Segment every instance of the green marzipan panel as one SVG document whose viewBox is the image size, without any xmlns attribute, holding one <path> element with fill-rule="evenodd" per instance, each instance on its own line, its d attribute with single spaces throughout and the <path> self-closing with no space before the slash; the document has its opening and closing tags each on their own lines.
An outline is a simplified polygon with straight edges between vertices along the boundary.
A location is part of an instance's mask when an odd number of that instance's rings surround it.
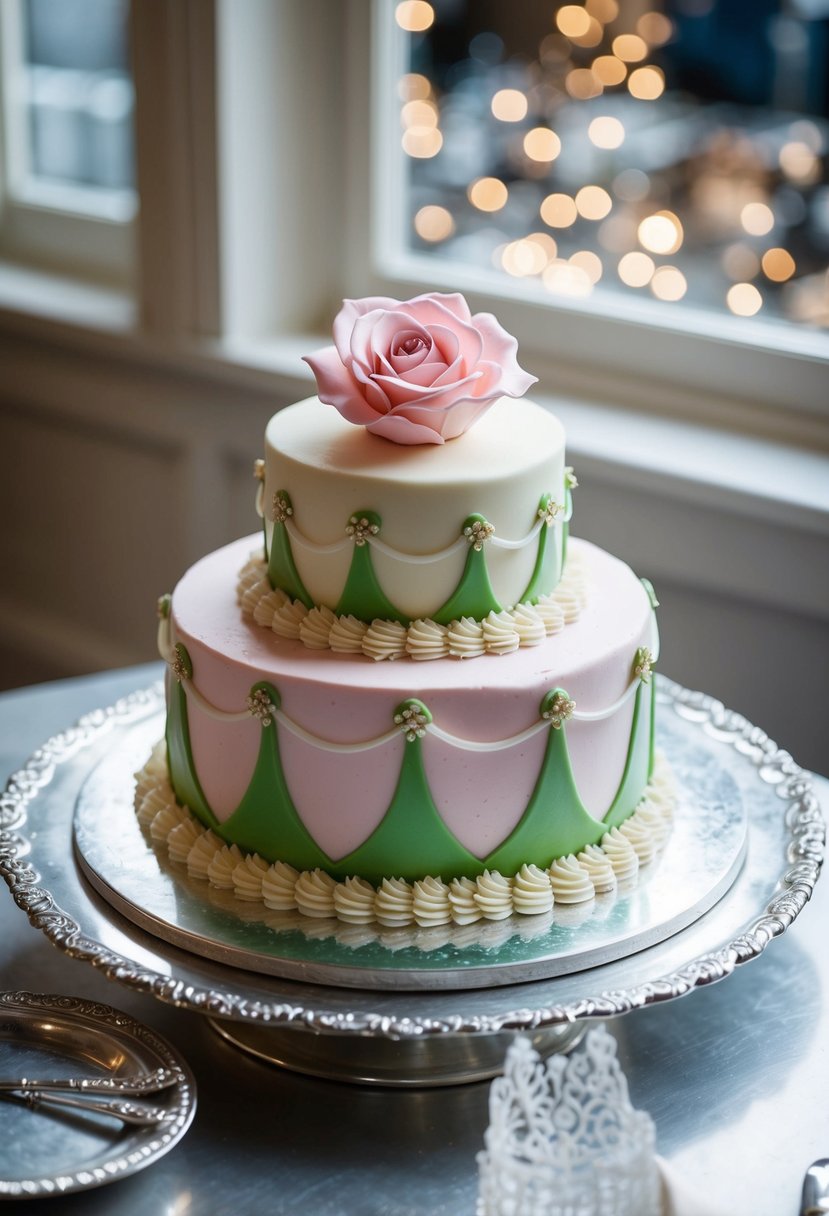
<svg viewBox="0 0 829 1216">
<path fill-rule="evenodd" d="M 401 614 L 390 602 L 381 588 L 374 568 L 370 545 L 366 543 L 362 545 L 355 544 L 347 581 L 334 612 L 339 616 L 352 615 L 363 621 L 392 620 L 408 625 L 409 619 Z M 370 524 L 380 526 L 380 518 L 375 512 L 364 510 L 352 513 L 359 519 L 367 519 Z"/>
<path fill-rule="evenodd" d="M 649 702 L 650 716 L 650 737 L 648 771 L 648 781 L 652 778 L 655 765 L 656 735 L 656 713 L 655 680 L 652 675 L 650 683 L 650 698 Z"/>
<path fill-rule="evenodd" d="M 653 729 L 653 683 L 641 683 L 635 695 L 635 702 L 630 740 L 625 766 L 619 787 L 610 808 L 604 817 L 604 824 L 607 829 L 620 825 L 632 814 L 641 798 L 652 771 Z"/>
<path fill-rule="evenodd" d="M 445 825 L 433 802 L 423 764 L 421 738 L 406 743 L 398 784 L 391 803 L 382 821 L 368 839 L 356 850 L 329 869 L 336 878 L 356 874 L 377 885 L 385 877 L 401 877 L 411 882 L 430 874 L 445 881 L 464 876 L 473 877 L 483 872 L 483 864 L 463 847 Z M 392 866 L 390 858 L 397 859 Z"/>
<path fill-rule="evenodd" d="M 216 829 L 217 822 L 207 803 L 196 773 L 192 752 L 189 732 L 187 698 L 183 683 L 173 679 L 168 705 L 166 732 L 168 771 L 177 802 L 188 807 L 192 812 L 206 827 Z M 176 648 L 184 663 L 189 679 L 192 675 L 192 666 L 186 650 L 180 643 Z"/>
<path fill-rule="evenodd" d="M 268 558 L 268 577 L 271 587 L 281 589 L 293 599 L 299 600 L 310 610 L 314 605 L 297 571 L 292 552 L 290 541 L 284 524 L 274 520 L 270 554 Z M 291 506 L 289 497 L 285 491 L 278 491 L 278 495 L 285 499 L 287 505 Z"/>
<path fill-rule="evenodd" d="M 539 596 L 550 593 L 558 584 L 561 572 L 558 562 L 555 528 L 543 523 L 539 535 L 537 556 L 530 582 L 519 599 L 519 603 L 535 602 Z M 544 511 L 553 496 L 546 494 L 540 499 L 539 510 Z"/>
<path fill-rule="evenodd" d="M 283 860 L 301 870 L 331 869 L 332 862 L 316 844 L 299 817 L 288 789 L 281 763 L 276 723 L 272 720 L 262 730 L 259 753 L 252 777 L 241 802 L 230 818 L 215 829 L 224 840 L 236 843 L 244 852 L 255 853 L 270 861 Z M 274 705 L 279 706 L 279 695 L 272 685 L 261 681 L 253 686 L 252 692 L 262 689 L 267 692 Z"/>
<path fill-rule="evenodd" d="M 519 823 L 507 839 L 486 860 L 486 867 L 508 875 L 516 873 L 524 863 L 532 862 L 542 868 L 548 868 L 554 859 L 579 851 L 589 843 L 595 843 L 605 834 L 606 826 L 592 818 L 582 803 L 577 790 L 568 752 L 564 725 L 557 730 L 551 726 L 541 770 L 529 803 Z"/>
<path fill-rule="evenodd" d="M 434 614 L 434 619 L 437 623 L 446 625 L 465 616 L 479 621 L 488 616 L 491 611 L 500 612 L 503 608 L 494 595 L 488 574 L 484 545 L 479 551 L 470 545 L 461 579 L 455 592 L 439 611 Z M 473 514 L 464 521 L 463 529 L 477 522 L 487 523 L 484 517 L 478 514 Z"/>
</svg>

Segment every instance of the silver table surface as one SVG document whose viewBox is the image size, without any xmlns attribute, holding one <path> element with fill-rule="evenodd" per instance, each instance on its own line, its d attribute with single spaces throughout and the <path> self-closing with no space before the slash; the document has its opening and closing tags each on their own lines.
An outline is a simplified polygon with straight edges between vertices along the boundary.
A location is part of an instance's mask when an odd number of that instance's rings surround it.
<svg viewBox="0 0 829 1216">
<path fill-rule="evenodd" d="M 109 1002 L 160 1031 L 184 1054 L 197 1078 L 200 1102 L 193 1128 L 173 1152 L 143 1173 L 98 1191 L 17 1205 L 21 1211 L 146 1216 L 218 1216 L 295 1213 L 306 1207 L 317 1216 L 473 1215 L 477 1185 L 475 1158 L 487 1123 L 487 1083 L 420 1091 L 371 1090 L 301 1077 L 257 1063 L 220 1041 L 201 1017 L 108 982 L 92 968 L 56 952 L 0 888 L 0 988 L 55 992 Z M 796 1216 L 803 1172 L 812 1159 L 829 1156 L 829 948 L 829 881 L 825 878 L 789 933 L 725 981 L 678 1000 L 644 1009 L 611 1022 L 635 1106 L 648 1110 L 656 1123 L 658 1148 L 676 1172 L 736 1216 Z M 4 781 L 40 743 L 87 712 L 151 682 L 160 669 L 150 665 L 0 694 L 0 778 Z M 815 787 L 825 809 L 829 801 L 829 781 L 818 779 Z"/>
</svg>

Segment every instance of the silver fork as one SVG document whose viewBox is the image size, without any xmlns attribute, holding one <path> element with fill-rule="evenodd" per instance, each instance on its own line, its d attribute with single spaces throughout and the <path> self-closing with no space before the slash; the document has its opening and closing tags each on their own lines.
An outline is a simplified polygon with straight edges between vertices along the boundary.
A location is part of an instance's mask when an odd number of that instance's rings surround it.
<svg viewBox="0 0 829 1216">
<path fill-rule="evenodd" d="M 47 1093 L 34 1089 L 21 1092 L 6 1091 L 10 1097 L 18 1099 L 34 1111 L 42 1107 L 68 1108 L 110 1116 L 126 1124 L 147 1127 L 159 1127 L 172 1117 L 172 1112 L 160 1107 L 129 1101 L 123 1098 L 107 1099 L 88 1098 L 62 1093 Z"/>
<path fill-rule="evenodd" d="M 45 1080 L 25 1078 L 9 1079 L 0 1079 L 0 1092 L 11 1092 L 24 1093 L 34 1091 L 45 1093 L 73 1092 L 78 1094 L 105 1095 L 124 1097 L 139 1096 L 155 1093 L 171 1087 L 178 1082 L 179 1076 L 175 1071 L 162 1067 L 148 1072 L 122 1077 L 107 1076 L 99 1077 L 75 1077 Z"/>
</svg>

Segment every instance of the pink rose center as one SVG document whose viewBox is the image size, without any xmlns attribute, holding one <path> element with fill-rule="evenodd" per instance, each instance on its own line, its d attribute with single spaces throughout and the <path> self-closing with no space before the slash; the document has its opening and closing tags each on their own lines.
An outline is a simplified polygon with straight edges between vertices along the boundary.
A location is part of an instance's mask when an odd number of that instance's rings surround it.
<svg viewBox="0 0 829 1216">
<path fill-rule="evenodd" d="M 395 342 L 392 354 L 396 355 L 411 356 L 427 349 L 427 342 L 419 335 L 411 334 Z"/>
</svg>

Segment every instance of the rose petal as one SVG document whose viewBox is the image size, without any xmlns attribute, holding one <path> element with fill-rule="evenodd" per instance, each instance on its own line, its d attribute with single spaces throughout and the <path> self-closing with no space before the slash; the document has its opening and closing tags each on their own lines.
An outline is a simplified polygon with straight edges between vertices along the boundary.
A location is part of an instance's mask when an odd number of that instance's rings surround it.
<svg viewBox="0 0 829 1216">
<path fill-rule="evenodd" d="M 318 395 L 323 402 L 335 406 L 348 421 L 364 426 L 376 419 L 379 413 L 385 413 L 389 407 L 388 399 L 378 386 L 372 386 L 375 395 L 385 403 L 385 408 L 379 411 L 370 405 L 360 385 L 343 365 L 335 346 L 330 346 L 312 355 L 304 356 L 304 360 L 311 368 L 317 381 Z"/>
<path fill-rule="evenodd" d="M 452 322 L 446 320 L 445 313 L 463 323 L 469 324 L 472 318 L 468 304 L 464 296 L 459 293 L 425 293 L 401 305 L 413 315 L 417 316 L 421 323 L 430 323 L 423 320 L 423 312 L 433 307 L 445 315 L 443 321 L 436 315 L 433 323 L 443 323 L 452 326 Z"/>
<path fill-rule="evenodd" d="M 412 320 L 406 313 L 398 311 L 374 311 L 358 319 L 351 336 L 350 351 L 353 359 L 360 362 L 365 369 L 372 371 L 379 371 L 378 362 L 381 357 L 388 359 L 397 335 L 402 334 L 419 337 L 431 351 L 432 340 L 427 330 Z"/>
<path fill-rule="evenodd" d="M 499 398 L 494 396 L 483 400 L 459 402 L 454 408 L 445 412 L 441 433 L 446 441 L 456 438 L 467 430 L 470 426 L 481 418 Z"/>
<path fill-rule="evenodd" d="M 504 330 L 492 314 L 480 312 L 472 320 L 483 341 L 483 359 L 499 366 L 501 374 L 499 390 L 501 394 L 516 397 L 522 396 L 538 379 L 521 369 L 517 361 L 517 340 Z"/>
<path fill-rule="evenodd" d="M 443 373 L 447 371 L 446 365 L 442 362 L 430 362 L 421 364 L 395 377 L 403 382 L 423 387 L 435 387 L 436 382 L 442 378 Z"/>
<path fill-rule="evenodd" d="M 387 297 L 369 297 L 359 300 L 345 299 L 333 323 L 333 340 L 343 362 L 348 363 L 350 355 L 350 341 L 352 332 L 357 319 L 369 312 L 376 311 L 385 311 L 396 308 L 399 302 Z"/>
<path fill-rule="evenodd" d="M 359 390 L 369 404 L 373 408 L 380 414 L 385 414 L 391 408 L 391 404 L 385 392 L 376 382 L 376 378 L 368 374 L 356 363 L 352 363 L 351 374 L 359 386 Z"/>
<path fill-rule="evenodd" d="M 444 325 L 429 325 L 428 330 L 435 347 L 446 364 L 451 365 L 458 359 L 460 351 L 460 341 L 457 332 Z"/>
<path fill-rule="evenodd" d="M 436 353 L 433 341 L 425 339 L 417 331 L 396 334 L 387 358 L 381 355 L 380 360 L 382 364 L 390 366 L 394 373 L 399 374 L 419 365 L 425 361 L 433 358 Z"/>
<path fill-rule="evenodd" d="M 422 386 L 399 379 L 379 376 L 374 378 L 376 384 L 383 389 L 391 404 L 392 410 L 410 404 L 414 407 L 427 406 L 433 409 L 441 409 L 449 406 L 460 400 L 472 399 L 476 397 L 474 388 L 482 373 L 477 372 L 456 382 L 436 387 Z"/>
<path fill-rule="evenodd" d="M 411 421 L 403 415 L 395 415 L 389 414 L 368 425 L 367 429 L 373 434 L 381 436 L 401 445 L 440 444 L 444 442 L 442 435 L 430 425 L 419 425 Z"/>
</svg>

